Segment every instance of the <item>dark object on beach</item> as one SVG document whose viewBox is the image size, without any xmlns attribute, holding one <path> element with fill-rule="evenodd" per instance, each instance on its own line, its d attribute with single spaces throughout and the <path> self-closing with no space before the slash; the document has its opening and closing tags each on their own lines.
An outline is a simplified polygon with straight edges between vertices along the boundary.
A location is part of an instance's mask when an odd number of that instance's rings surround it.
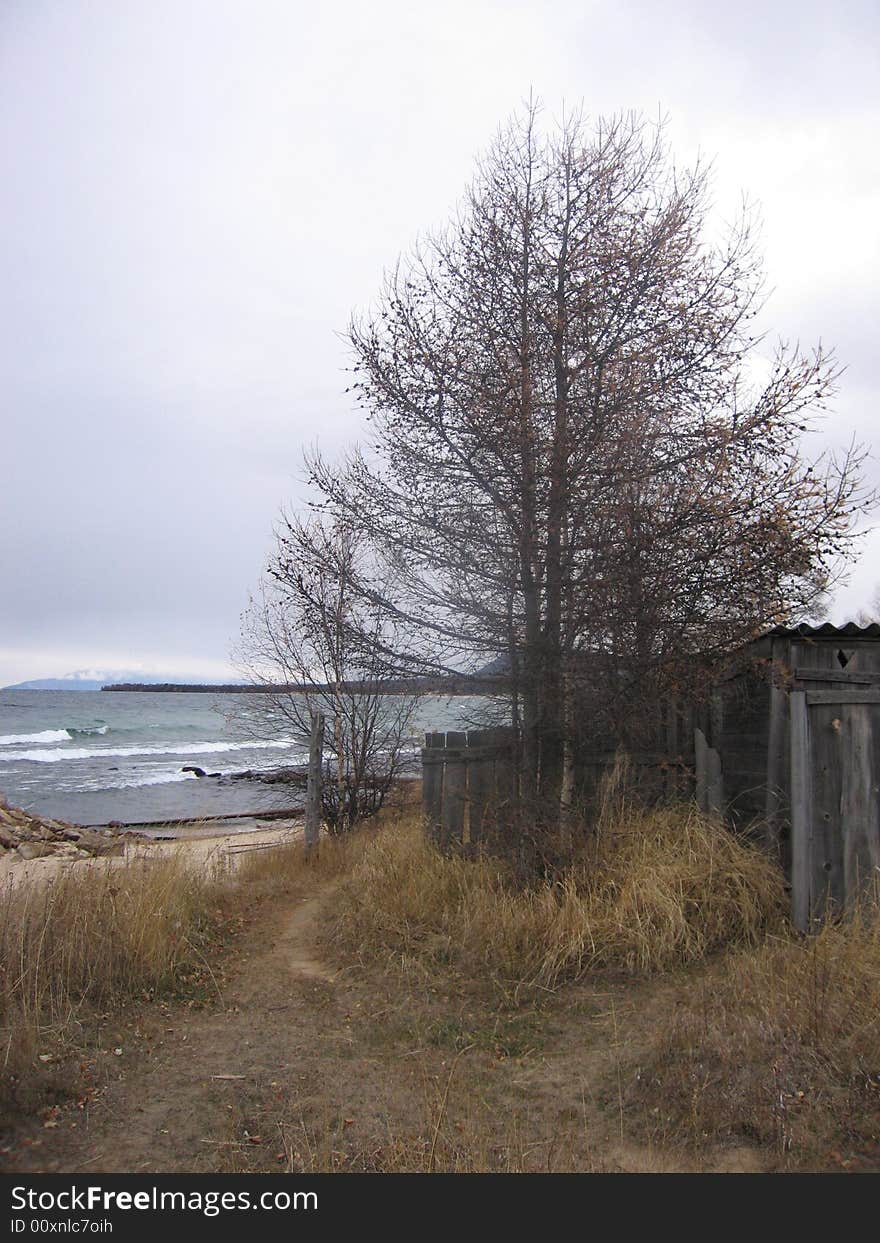
<svg viewBox="0 0 880 1243">
<path fill-rule="evenodd" d="M 204 769 L 197 766 L 189 765 L 182 767 L 181 771 L 185 773 L 193 773 L 196 777 L 201 778 L 205 777 L 207 775 Z"/>
</svg>

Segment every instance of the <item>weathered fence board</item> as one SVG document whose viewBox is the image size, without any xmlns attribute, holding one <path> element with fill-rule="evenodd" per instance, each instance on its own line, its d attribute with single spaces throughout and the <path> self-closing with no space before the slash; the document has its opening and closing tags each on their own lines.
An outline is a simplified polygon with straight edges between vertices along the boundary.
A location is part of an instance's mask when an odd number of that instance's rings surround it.
<svg viewBox="0 0 880 1243">
<path fill-rule="evenodd" d="M 461 845 L 466 839 L 467 788 L 468 764 L 462 753 L 467 743 L 467 733 L 459 731 L 449 731 L 446 736 L 447 750 L 444 766 L 440 842 L 441 848 L 447 849 L 453 841 Z"/>
<path fill-rule="evenodd" d="M 721 815 L 723 809 L 723 780 L 721 758 L 717 750 L 709 745 L 702 730 L 698 728 L 694 730 L 696 801 L 700 810 Z"/>
<path fill-rule="evenodd" d="M 809 722 L 805 692 L 793 692 L 790 697 L 791 798 L 792 918 L 795 927 L 803 932 L 808 928 L 810 920 L 810 886 L 812 823 L 812 787 L 810 771 L 810 753 Z"/>
<path fill-rule="evenodd" d="M 492 832 L 496 810 L 509 801 L 514 791 L 513 732 L 508 726 L 493 729 L 427 734 L 422 754 L 423 790 L 423 810 L 430 832 L 441 849 L 448 850 L 455 846 L 475 848 Z"/>
<path fill-rule="evenodd" d="M 788 696 L 783 689 L 771 683 L 769 690 L 769 713 L 766 760 L 766 778 L 763 835 L 766 848 L 775 856 L 780 857 L 784 822 L 787 810 L 788 766 Z"/>
<path fill-rule="evenodd" d="M 429 824 L 439 826 L 441 821 L 443 782 L 443 766 L 442 751 L 445 745 L 445 733 L 426 733 L 426 746 L 423 752 L 422 775 L 422 797 L 424 814 Z M 437 752 L 438 758 L 433 757 L 432 752 Z"/>
</svg>

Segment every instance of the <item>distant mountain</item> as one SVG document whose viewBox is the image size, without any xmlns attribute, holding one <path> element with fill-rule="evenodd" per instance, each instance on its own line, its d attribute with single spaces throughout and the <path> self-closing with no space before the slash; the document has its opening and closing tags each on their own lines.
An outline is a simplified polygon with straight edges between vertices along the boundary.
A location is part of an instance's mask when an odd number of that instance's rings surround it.
<svg viewBox="0 0 880 1243">
<path fill-rule="evenodd" d="M 504 653 L 498 656 L 477 671 L 474 676 L 478 678 L 499 677 L 507 675 L 510 671 L 511 663 L 509 654 Z"/>
<path fill-rule="evenodd" d="M 89 691 L 100 690 L 103 682 L 86 679 L 63 678 L 32 680 L 6 686 L 0 689 L 8 691 L 29 690 L 66 690 Z"/>
<path fill-rule="evenodd" d="M 0 688 L 4 690 L 97 691 L 108 684 L 125 684 L 148 685 L 175 683 L 189 683 L 205 685 L 230 685 L 228 678 L 207 678 L 196 675 L 182 675 L 163 673 L 146 673 L 137 671 L 115 670 L 102 671 L 94 670 L 81 670 L 56 678 L 30 680 Z"/>
</svg>

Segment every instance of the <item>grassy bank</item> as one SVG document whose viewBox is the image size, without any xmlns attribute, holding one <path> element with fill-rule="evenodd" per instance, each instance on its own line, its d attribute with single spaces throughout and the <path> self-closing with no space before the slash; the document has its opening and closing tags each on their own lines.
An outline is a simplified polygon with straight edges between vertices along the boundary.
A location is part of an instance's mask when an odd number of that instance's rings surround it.
<svg viewBox="0 0 880 1243">
<path fill-rule="evenodd" d="M 768 929 L 780 927 L 784 901 L 782 876 L 765 856 L 687 805 L 647 812 L 631 808 L 604 820 L 598 832 L 586 835 L 577 861 L 559 878 L 523 887 L 501 861 L 444 857 L 434 850 L 414 820 L 396 822 L 364 848 L 337 892 L 330 938 L 343 954 L 364 960 L 386 955 L 428 969 L 447 962 L 464 971 L 490 975 L 504 987 L 528 983 L 547 989 L 603 968 L 648 975 L 701 961 L 722 947 L 757 944 Z"/>
</svg>

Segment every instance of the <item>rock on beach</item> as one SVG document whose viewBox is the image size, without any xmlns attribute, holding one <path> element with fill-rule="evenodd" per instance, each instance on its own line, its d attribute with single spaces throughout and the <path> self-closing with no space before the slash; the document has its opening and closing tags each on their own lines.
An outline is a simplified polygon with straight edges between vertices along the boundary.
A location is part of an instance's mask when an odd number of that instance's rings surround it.
<svg viewBox="0 0 880 1243">
<path fill-rule="evenodd" d="M 124 854 L 125 842 L 110 829 L 93 830 L 61 821 L 46 818 L 12 806 L 0 794 L 0 858 L 28 860 L 49 856 L 59 856 L 70 859 Z"/>
</svg>

